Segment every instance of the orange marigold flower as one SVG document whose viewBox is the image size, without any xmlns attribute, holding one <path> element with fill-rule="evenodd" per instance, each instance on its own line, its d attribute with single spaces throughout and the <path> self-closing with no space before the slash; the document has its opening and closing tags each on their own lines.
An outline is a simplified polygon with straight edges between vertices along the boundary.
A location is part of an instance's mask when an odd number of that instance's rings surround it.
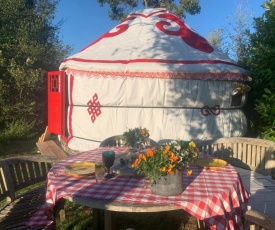
<svg viewBox="0 0 275 230">
<path fill-rule="evenodd" d="M 173 170 L 174 166 L 170 164 L 169 165 L 162 168 L 161 169 L 160 171 L 165 172 L 169 173 L 167 174 L 172 174 L 173 172 Z"/>
<path fill-rule="evenodd" d="M 165 152 L 168 152 L 170 150 L 170 146 L 167 145 L 163 148 L 165 148 Z"/>
<path fill-rule="evenodd" d="M 136 168 L 140 162 L 141 161 L 137 158 L 132 165 L 132 168 Z"/>
<path fill-rule="evenodd" d="M 174 156 L 170 158 L 171 162 L 175 162 L 179 159 L 178 156 Z"/>
<path fill-rule="evenodd" d="M 153 149 L 149 148 L 147 151 L 147 156 L 151 156 L 150 157 L 154 156 L 155 152 Z"/>
<path fill-rule="evenodd" d="M 172 152 L 168 152 L 168 155 L 171 161 L 171 162 L 175 162 L 179 159 L 178 156 L 177 156 Z"/>
<path fill-rule="evenodd" d="M 145 129 L 141 129 L 140 132 L 141 136 L 142 134 L 143 136 L 148 134 L 149 132 L 149 130 Z"/>
<path fill-rule="evenodd" d="M 173 157 L 174 155 L 174 153 L 170 151 L 169 150 L 168 155 L 169 157 Z"/>
<path fill-rule="evenodd" d="M 137 160 L 139 164 L 141 161 L 146 161 L 146 156 L 144 154 L 140 153 L 137 158 L 136 160 Z"/>
<path fill-rule="evenodd" d="M 167 167 L 163 167 L 159 170 L 162 172 L 167 172 L 168 170 L 168 168 Z"/>
<path fill-rule="evenodd" d="M 187 170 L 187 174 L 185 175 L 190 176 L 191 176 L 193 172 L 192 170 Z"/>
<path fill-rule="evenodd" d="M 169 171 L 173 170 L 173 169 L 175 165 L 174 164 L 170 164 L 168 165 Z"/>
</svg>

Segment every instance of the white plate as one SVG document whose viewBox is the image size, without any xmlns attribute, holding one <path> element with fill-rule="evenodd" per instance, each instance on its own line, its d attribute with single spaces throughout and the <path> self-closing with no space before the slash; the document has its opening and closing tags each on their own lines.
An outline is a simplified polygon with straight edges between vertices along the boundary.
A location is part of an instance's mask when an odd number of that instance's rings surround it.
<svg viewBox="0 0 275 230">
<path fill-rule="evenodd" d="M 87 176 L 94 175 L 95 173 L 95 163 L 91 162 L 76 162 L 69 165 L 65 166 L 64 171 L 71 176 Z"/>
</svg>

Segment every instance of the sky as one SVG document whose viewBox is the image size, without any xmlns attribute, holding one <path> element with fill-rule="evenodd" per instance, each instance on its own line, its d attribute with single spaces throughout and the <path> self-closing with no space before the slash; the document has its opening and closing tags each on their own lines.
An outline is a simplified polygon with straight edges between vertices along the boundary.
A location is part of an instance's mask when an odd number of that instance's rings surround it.
<svg viewBox="0 0 275 230">
<path fill-rule="evenodd" d="M 73 49 L 69 56 L 75 54 L 101 36 L 119 24 L 119 21 L 112 21 L 108 16 L 108 5 L 101 8 L 97 0 L 60 0 L 57 9 L 54 23 L 56 23 L 63 19 L 63 23 L 60 29 L 60 37 L 64 44 L 70 45 Z M 202 36 L 207 38 L 209 31 L 212 31 L 218 28 L 223 28 L 228 27 L 228 18 L 235 12 L 237 7 L 241 0 L 200 0 L 201 9 L 201 13 L 196 15 L 188 15 L 186 19 L 184 19 L 185 23 Z M 265 0 L 246 0 L 248 11 L 248 18 L 257 17 L 262 16 L 264 10 L 261 6 Z"/>
</svg>

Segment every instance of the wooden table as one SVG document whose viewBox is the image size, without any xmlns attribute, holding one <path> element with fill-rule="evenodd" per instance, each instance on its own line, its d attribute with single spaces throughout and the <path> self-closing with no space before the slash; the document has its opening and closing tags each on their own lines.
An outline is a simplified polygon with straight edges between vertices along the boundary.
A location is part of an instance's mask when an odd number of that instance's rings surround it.
<svg viewBox="0 0 275 230">
<path fill-rule="evenodd" d="M 64 198 L 70 201 L 75 203 L 93 208 L 93 229 L 102 229 L 101 223 L 101 219 L 100 210 L 104 210 L 104 230 L 114 230 L 116 229 L 114 216 L 113 216 L 112 212 L 127 212 L 131 213 L 136 212 L 146 213 L 151 212 L 159 212 L 168 211 L 179 210 L 180 208 L 174 206 L 166 205 L 158 205 L 142 204 L 138 204 L 129 202 L 125 203 L 115 201 L 103 200 L 94 199 L 79 197 L 73 197 L 69 196 Z"/>
<path fill-rule="evenodd" d="M 68 158 L 60 162 L 53 166 L 48 175 L 46 202 L 46 213 L 52 210 L 56 202 L 61 198 L 65 198 L 82 205 L 90 206 L 95 209 L 101 209 L 105 210 L 106 218 L 106 229 L 110 229 L 108 225 L 111 211 L 132 212 L 156 212 L 183 209 L 200 220 L 203 220 L 212 229 L 243 229 L 242 221 L 241 219 L 248 197 L 238 173 L 230 164 L 218 171 L 211 171 L 197 168 L 193 170 L 192 176 L 183 178 L 186 188 L 183 193 L 177 196 L 164 197 L 153 194 L 148 187 L 144 189 L 144 183 L 150 183 L 142 177 L 127 175 L 119 175 L 109 180 L 98 183 L 91 177 L 77 178 L 69 177 L 64 171 L 64 167 L 69 164 L 79 161 L 98 161 L 101 157 L 101 152 L 111 148 L 104 147 L 84 152 Z M 42 216 L 38 214 L 30 221 L 30 225 L 45 224 L 45 209 Z M 119 157 L 127 152 L 126 147 L 112 147 L 118 157 L 116 161 L 119 161 Z M 119 171 L 115 166 L 114 170 Z"/>
<path fill-rule="evenodd" d="M 94 229 L 102 229 L 100 225 L 100 218 L 99 210 L 104 210 L 104 225 L 105 229 L 112 229 L 112 230 L 116 229 L 113 217 L 112 212 L 143 212 L 141 213 L 150 212 L 158 212 L 178 210 L 181 208 L 169 205 L 161 205 L 139 204 L 131 202 L 123 203 L 118 201 L 114 201 L 110 202 L 110 200 L 100 199 L 94 199 L 79 197 L 74 197 L 68 196 L 63 198 L 75 203 L 93 208 L 93 215 L 94 213 L 93 220 L 97 222 L 94 225 Z M 116 155 L 116 159 L 111 171 L 113 173 L 124 176 L 138 176 L 134 169 L 129 168 L 126 164 L 121 164 L 119 159 L 123 158 L 124 159 L 127 153 L 128 148 L 122 148 L 122 153 Z M 145 182 L 148 184 L 148 181 Z"/>
</svg>

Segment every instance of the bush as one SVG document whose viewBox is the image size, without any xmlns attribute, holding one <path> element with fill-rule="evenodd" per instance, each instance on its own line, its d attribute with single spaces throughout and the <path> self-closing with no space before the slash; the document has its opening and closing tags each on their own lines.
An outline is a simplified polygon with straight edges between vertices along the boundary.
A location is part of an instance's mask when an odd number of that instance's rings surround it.
<svg viewBox="0 0 275 230">
<path fill-rule="evenodd" d="M 274 108 L 275 100 L 275 96 L 269 89 L 265 88 L 264 90 L 264 94 L 259 99 L 255 100 L 255 109 L 259 116 L 261 121 L 261 126 L 260 126 L 262 133 L 263 137 L 261 138 L 265 139 L 270 140 L 275 140 L 275 119 L 274 121 L 275 115 L 275 106 Z"/>
<path fill-rule="evenodd" d="M 18 140 L 22 140 L 27 139 L 33 137 L 38 134 L 35 132 L 34 131 L 35 121 L 29 122 L 28 122 L 23 118 L 19 120 L 17 120 L 9 124 L 8 125 L 4 131 L 0 132 L 0 142 L 3 146 L 7 145 L 11 145 L 14 141 Z"/>
</svg>

